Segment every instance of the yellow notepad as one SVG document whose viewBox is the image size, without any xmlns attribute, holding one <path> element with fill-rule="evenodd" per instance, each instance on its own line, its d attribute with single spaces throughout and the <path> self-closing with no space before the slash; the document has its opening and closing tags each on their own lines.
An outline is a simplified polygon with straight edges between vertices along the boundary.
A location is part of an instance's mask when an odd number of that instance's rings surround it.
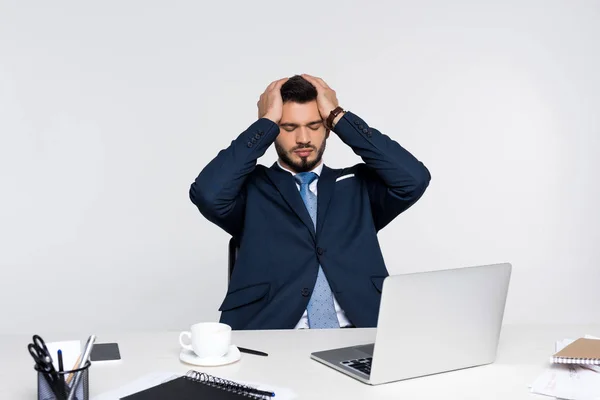
<svg viewBox="0 0 600 400">
<path fill-rule="evenodd" d="M 554 363 L 576 364 L 583 365 L 600 365 L 600 340 L 580 338 L 553 355 L 551 361 Z"/>
</svg>

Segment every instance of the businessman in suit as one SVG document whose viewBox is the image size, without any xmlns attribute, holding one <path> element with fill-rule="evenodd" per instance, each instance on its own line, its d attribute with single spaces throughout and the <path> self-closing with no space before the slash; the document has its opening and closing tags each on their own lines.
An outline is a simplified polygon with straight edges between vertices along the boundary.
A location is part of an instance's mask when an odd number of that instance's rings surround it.
<svg viewBox="0 0 600 400">
<path fill-rule="evenodd" d="M 190 188 L 189 197 L 204 217 L 230 234 L 239 245 L 238 255 L 226 295 L 220 307 L 221 321 L 237 329 L 264 329 L 376 327 L 383 280 L 388 274 L 376 234 L 422 196 L 431 179 L 428 169 L 398 143 L 371 126 L 356 114 L 340 107 L 335 92 L 322 79 L 304 74 L 272 82 L 258 100 L 258 119 L 204 167 Z M 323 164 L 322 158 L 330 132 L 337 134 L 364 162 L 347 168 L 333 169 Z M 274 142 L 279 159 L 270 167 L 258 165 L 257 161 Z"/>
</svg>

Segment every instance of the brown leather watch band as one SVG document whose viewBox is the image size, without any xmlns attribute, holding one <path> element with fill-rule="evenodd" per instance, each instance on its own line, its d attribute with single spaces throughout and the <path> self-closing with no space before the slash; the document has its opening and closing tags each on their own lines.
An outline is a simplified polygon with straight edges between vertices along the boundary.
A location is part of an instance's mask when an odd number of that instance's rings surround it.
<svg viewBox="0 0 600 400">
<path fill-rule="evenodd" d="M 342 107 L 338 106 L 336 108 L 331 111 L 326 121 L 326 127 L 331 130 L 332 128 L 333 122 L 336 117 L 342 112 L 344 111 Z"/>
</svg>

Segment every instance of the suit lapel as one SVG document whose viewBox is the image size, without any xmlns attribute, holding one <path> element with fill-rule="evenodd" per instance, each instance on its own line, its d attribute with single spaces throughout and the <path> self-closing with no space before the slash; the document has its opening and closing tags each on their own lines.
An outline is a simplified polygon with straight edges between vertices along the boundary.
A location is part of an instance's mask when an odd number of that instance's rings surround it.
<svg viewBox="0 0 600 400">
<path fill-rule="evenodd" d="M 315 228 L 311 218 L 301 197 L 293 177 L 289 172 L 283 170 L 275 163 L 272 167 L 266 170 L 268 177 L 277 188 L 286 202 L 310 231 L 314 239 L 315 236 Z"/>
<path fill-rule="evenodd" d="M 317 235 L 322 229 L 330 202 L 332 197 L 335 186 L 335 180 L 338 173 L 334 170 L 325 166 L 324 166 L 320 177 L 317 184 L 317 230 L 316 228 Z"/>
</svg>

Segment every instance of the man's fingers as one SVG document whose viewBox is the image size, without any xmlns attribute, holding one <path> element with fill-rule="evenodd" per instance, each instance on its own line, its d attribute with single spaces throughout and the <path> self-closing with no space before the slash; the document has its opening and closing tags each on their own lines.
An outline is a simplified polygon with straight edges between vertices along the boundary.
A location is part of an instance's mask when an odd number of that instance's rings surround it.
<svg viewBox="0 0 600 400">
<path fill-rule="evenodd" d="M 281 87 L 289 78 L 285 77 L 287 78 L 283 78 L 277 81 L 276 80 L 275 88 L 280 89 Z"/>
<path fill-rule="evenodd" d="M 310 75 L 306 74 L 302 74 L 302 77 L 309 81 L 310 83 L 315 84 L 317 83 L 314 77 Z"/>
<path fill-rule="evenodd" d="M 286 81 L 290 78 L 285 77 L 287 78 L 283 78 L 273 81 L 267 88 L 267 92 L 268 90 L 272 90 L 276 87 L 281 85 L 282 83 L 282 81 Z"/>
<path fill-rule="evenodd" d="M 289 79 L 290 78 L 281 78 L 283 79 L 276 80 L 270 83 L 268 87 L 266 88 L 265 93 L 270 92 L 277 89 L 278 88 L 280 88 L 283 83 Z"/>
<path fill-rule="evenodd" d="M 270 83 L 267 88 L 266 91 L 269 91 L 273 89 L 277 83 L 279 81 L 274 81 Z"/>
<path fill-rule="evenodd" d="M 319 87 L 319 86 L 325 88 L 330 89 L 330 88 L 321 78 L 312 76 L 307 74 L 302 74 L 303 77 L 311 83 L 316 86 Z"/>
<path fill-rule="evenodd" d="M 324 80 L 320 78 L 317 78 L 318 81 L 326 88 L 330 89 L 330 88 Z"/>
</svg>

